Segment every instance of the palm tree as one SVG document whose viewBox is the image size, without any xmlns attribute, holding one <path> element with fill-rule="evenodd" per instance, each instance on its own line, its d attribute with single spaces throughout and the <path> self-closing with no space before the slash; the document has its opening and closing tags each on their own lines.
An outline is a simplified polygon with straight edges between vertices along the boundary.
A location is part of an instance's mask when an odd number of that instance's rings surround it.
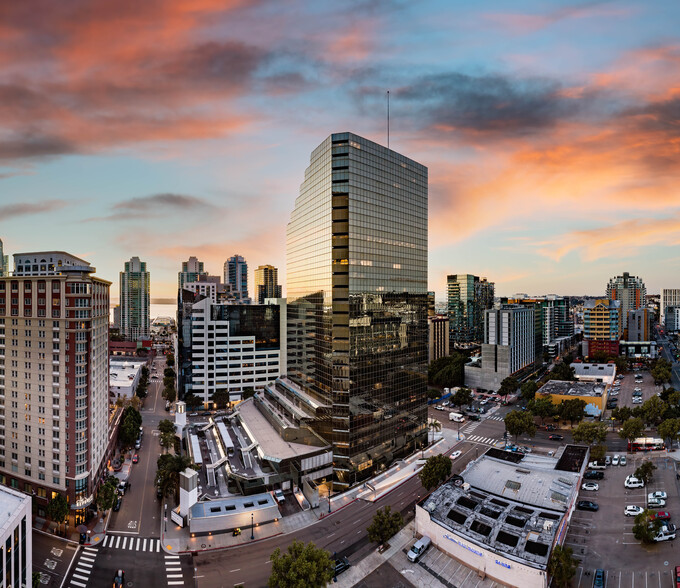
<svg viewBox="0 0 680 588">
<path fill-rule="evenodd" d="M 180 473 L 192 464 L 190 457 L 179 455 L 163 454 L 158 458 L 157 465 L 156 484 L 160 489 L 164 497 L 172 490 L 175 497 L 176 503 L 179 499 L 179 489 Z"/>
<path fill-rule="evenodd" d="M 429 419 L 428 422 L 428 427 L 429 431 L 436 432 L 437 432 L 441 431 L 442 425 L 438 420 L 434 419 Z M 429 438 L 428 439 L 428 443 L 430 443 Z"/>
</svg>

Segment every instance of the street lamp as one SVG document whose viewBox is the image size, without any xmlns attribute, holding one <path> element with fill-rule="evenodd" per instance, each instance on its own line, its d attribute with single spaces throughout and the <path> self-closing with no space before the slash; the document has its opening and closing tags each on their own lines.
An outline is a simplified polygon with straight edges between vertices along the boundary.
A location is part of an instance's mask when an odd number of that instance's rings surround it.
<svg viewBox="0 0 680 588">
<path fill-rule="evenodd" d="M 328 512 L 330 515 L 331 511 L 331 486 L 329 482 L 328 489 Z"/>
<path fill-rule="evenodd" d="M 254 540 L 254 514 L 255 513 L 251 512 L 251 540 Z"/>
</svg>

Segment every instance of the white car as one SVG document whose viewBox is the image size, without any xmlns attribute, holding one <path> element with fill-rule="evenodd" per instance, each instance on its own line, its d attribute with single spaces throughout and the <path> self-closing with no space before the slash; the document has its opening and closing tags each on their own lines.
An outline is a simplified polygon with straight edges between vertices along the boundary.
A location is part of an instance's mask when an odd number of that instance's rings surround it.
<svg viewBox="0 0 680 588">
<path fill-rule="evenodd" d="M 624 466 L 627 464 L 627 460 L 625 456 L 622 455 L 620 458 L 619 465 Z"/>
<path fill-rule="evenodd" d="M 453 460 L 457 459 L 457 458 L 463 453 L 459 450 L 454 452 L 450 455 L 450 459 Z"/>
<path fill-rule="evenodd" d="M 665 506 L 666 505 L 666 501 L 661 499 L 648 499 L 647 504 L 648 504 L 648 508 L 661 508 Z"/>
<path fill-rule="evenodd" d="M 624 514 L 626 516 L 636 516 L 645 511 L 642 507 L 634 505 L 629 505 L 625 507 Z"/>
<path fill-rule="evenodd" d="M 643 402 L 641 398 L 636 398 L 638 397 L 634 398 L 633 397 L 632 403 L 635 404 L 642 404 L 642 402 Z"/>
<path fill-rule="evenodd" d="M 285 502 L 285 498 L 283 492 L 279 489 L 275 489 L 274 492 L 274 496 L 277 502 L 281 503 Z"/>
<path fill-rule="evenodd" d="M 640 488 L 645 486 L 644 481 L 635 477 L 631 475 L 625 479 L 624 486 L 629 489 L 636 488 Z"/>
<path fill-rule="evenodd" d="M 614 466 L 618 466 L 620 461 L 620 456 L 616 454 L 615 454 L 612 459 L 612 461 L 611 465 Z"/>
<path fill-rule="evenodd" d="M 635 388 L 634 389 L 635 392 L 640 392 L 642 391 L 641 388 L 637 387 Z"/>
<path fill-rule="evenodd" d="M 667 499 L 667 493 L 663 491 L 656 491 L 648 494 L 648 500 L 656 499 L 665 500 Z"/>
<path fill-rule="evenodd" d="M 618 396 L 619 392 L 617 389 L 615 389 L 611 391 L 609 395 L 612 396 Z"/>
<path fill-rule="evenodd" d="M 488 399 L 486 398 L 484 398 L 481 402 L 480 400 L 480 405 L 486 405 L 488 403 Z"/>
<path fill-rule="evenodd" d="M 591 491 L 595 491 L 599 490 L 599 486 L 597 483 L 593 482 L 585 482 L 587 483 L 583 483 L 581 488 L 582 490 Z"/>
</svg>

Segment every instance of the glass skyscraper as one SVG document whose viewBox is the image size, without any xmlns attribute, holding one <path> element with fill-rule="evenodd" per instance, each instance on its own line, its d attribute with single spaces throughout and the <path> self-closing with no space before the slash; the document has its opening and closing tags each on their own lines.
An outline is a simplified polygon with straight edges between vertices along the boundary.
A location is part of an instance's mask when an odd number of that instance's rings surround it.
<svg viewBox="0 0 680 588">
<path fill-rule="evenodd" d="M 454 343 L 469 343 L 473 342 L 482 343 L 484 335 L 484 320 L 486 310 L 493 308 L 494 302 L 494 283 L 470 274 L 447 275 L 448 312 L 450 324 L 450 340 Z"/>
<path fill-rule="evenodd" d="M 427 317 L 428 305 L 427 274 L 428 168 L 395 152 L 351 133 L 332 134 L 313 151 L 287 230 L 288 376 L 315 398 L 326 411 L 314 426 L 332 443 L 334 455 L 334 487 L 340 491 L 374 475 L 396 459 L 412 452 L 427 441 L 426 365 L 428 348 Z"/>
<path fill-rule="evenodd" d="M 125 262 L 124 271 L 120 273 L 120 296 L 121 318 L 120 332 L 126 339 L 134 341 L 150 337 L 150 274 L 147 270 L 146 262 L 141 262 L 139 257 L 132 257 L 129 262 Z"/>
<path fill-rule="evenodd" d="M 224 283 L 231 285 L 231 292 L 240 300 L 246 300 L 249 298 L 248 293 L 248 266 L 246 260 L 241 256 L 237 254 L 227 260 L 224 265 Z"/>
</svg>

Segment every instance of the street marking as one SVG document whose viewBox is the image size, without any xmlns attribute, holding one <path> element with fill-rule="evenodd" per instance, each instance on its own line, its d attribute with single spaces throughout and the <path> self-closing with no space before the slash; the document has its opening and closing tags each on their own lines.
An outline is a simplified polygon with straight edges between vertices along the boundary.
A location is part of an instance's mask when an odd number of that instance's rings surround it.
<svg viewBox="0 0 680 588">
<path fill-rule="evenodd" d="M 86 584 L 85 584 L 71 580 L 71 584 L 74 585 L 79 586 L 85 588 L 86 586 Z"/>
<path fill-rule="evenodd" d="M 75 573 L 74 573 L 72 577 L 73 578 L 77 578 L 86 582 L 90 579 L 86 576 L 79 575 Z"/>
<path fill-rule="evenodd" d="M 240 568 L 232 570 L 231 569 L 230 573 L 234 573 L 235 572 L 240 571 Z"/>
<path fill-rule="evenodd" d="M 140 543 L 140 538 L 137 538 L 136 549 L 135 547 L 136 551 L 139 551 Z"/>
<path fill-rule="evenodd" d="M 90 547 L 84 547 L 84 551 L 87 552 L 96 553 L 94 554 L 98 553 L 98 549 Z"/>
<path fill-rule="evenodd" d="M 124 549 L 126 548 L 128 537 L 126 536 L 123 537 L 123 542 L 121 548 Z"/>
<path fill-rule="evenodd" d="M 184 576 L 181 574 L 168 574 L 167 577 L 170 578 L 181 578 Z"/>
<path fill-rule="evenodd" d="M 106 535 L 104 540 L 102 544 L 102 546 L 106 547 L 109 539 L 111 537 L 108 535 Z"/>
<path fill-rule="evenodd" d="M 160 545 L 160 541 L 159 539 L 156 545 L 156 552 L 159 553 L 160 553 L 161 550 Z"/>
<path fill-rule="evenodd" d="M 182 585 L 185 583 L 182 581 L 168 581 L 168 585 Z"/>
<path fill-rule="evenodd" d="M 92 568 L 94 566 L 91 564 L 80 561 L 77 567 L 84 566 L 88 568 Z"/>
<path fill-rule="evenodd" d="M 121 538 L 119 535 L 116 539 L 116 546 L 115 546 L 117 549 Z"/>
</svg>

